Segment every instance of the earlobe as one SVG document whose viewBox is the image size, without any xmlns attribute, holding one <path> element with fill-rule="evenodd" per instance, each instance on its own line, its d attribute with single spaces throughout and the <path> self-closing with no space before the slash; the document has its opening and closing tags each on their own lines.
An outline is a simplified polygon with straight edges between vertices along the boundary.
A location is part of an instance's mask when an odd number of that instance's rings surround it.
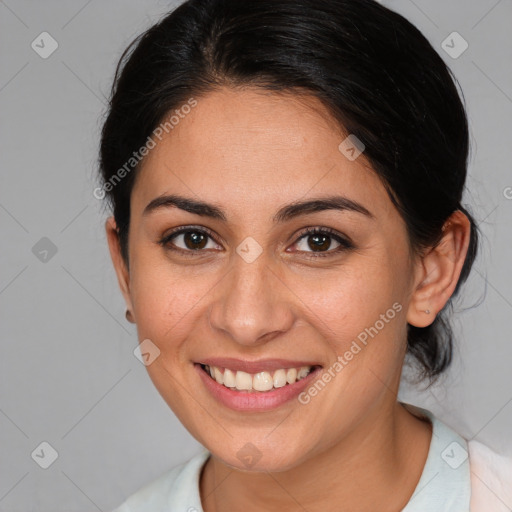
<svg viewBox="0 0 512 512">
<path fill-rule="evenodd" d="M 415 285 L 412 295 L 407 314 L 407 322 L 417 327 L 425 327 L 433 323 L 436 317 L 438 309 L 435 309 L 433 303 L 433 292 L 432 288 L 436 270 L 431 263 L 430 253 L 418 262 L 420 270 L 418 271 L 420 276 L 419 283 Z"/>
<path fill-rule="evenodd" d="M 107 239 L 110 253 L 121 291 L 125 299 L 126 305 L 129 310 L 133 310 L 130 291 L 130 278 L 126 263 L 122 256 L 117 225 L 113 216 L 111 216 L 106 220 L 105 225 Z"/>
<path fill-rule="evenodd" d="M 469 245 L 471 226 L 469 218 L 457 209 L 450 217 L 443 227 L 443 233 L 441 241 L 418 261 L 417 272 L 418 276 L 412 294 L 407 315 L 407 320 L 409 324 L 419 327 L 426 327 L 434 321 L 437 313 L 443 309 L 453 293 L 458 282 L 464 263 Z"/>
</svg>

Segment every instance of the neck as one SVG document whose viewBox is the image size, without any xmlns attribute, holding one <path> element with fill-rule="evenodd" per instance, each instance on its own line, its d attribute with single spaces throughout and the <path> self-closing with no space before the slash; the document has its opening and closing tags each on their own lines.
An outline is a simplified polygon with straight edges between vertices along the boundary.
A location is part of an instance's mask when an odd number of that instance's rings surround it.
<svg viewBox="0 0 512 512">
<path fill-rule="evenodd" d="M 431 437 L 431 424 L 414 416 L 395 400 L 387 409 L 378 411 L 368 416 L 347 435 L 334 446 L 308 459 L 303 463 L 285 472 L 245 472 L 234 470 L 212 455 L 204 466 L 200 482 L 201 498 L 205 512 L 225 512 L 235 510 L 247 512 L 266 510 L 270 512 L 288 510 L 324 511 L 328 510 L 389 511 L 401 510 L 407 504 L 417 485 L 427 458 Z"/>
</svg>

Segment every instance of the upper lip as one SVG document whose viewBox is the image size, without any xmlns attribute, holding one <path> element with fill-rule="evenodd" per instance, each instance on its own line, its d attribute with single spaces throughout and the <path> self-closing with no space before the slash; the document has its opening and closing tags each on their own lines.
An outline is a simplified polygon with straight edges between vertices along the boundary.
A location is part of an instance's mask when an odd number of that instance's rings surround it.
<svg viewBox="0 0 512 512">
<path fill-rule="evenodd" d="M 296 361 L 281 359 L 262 359 L 254 361 L 245 360 L 234 358 L 225 358 L 216 357 L 212 358 L 207 358 L 197 362 L 200 364 L 222 368 L 226 368 L 237 371 L 242 371 L 253 374 L 265 371 L 271 371 L 281 369 L 294 368 L 298 368 L 306 366 L 322 366 L 318 363 L 309 361 Z"/>
</svg>

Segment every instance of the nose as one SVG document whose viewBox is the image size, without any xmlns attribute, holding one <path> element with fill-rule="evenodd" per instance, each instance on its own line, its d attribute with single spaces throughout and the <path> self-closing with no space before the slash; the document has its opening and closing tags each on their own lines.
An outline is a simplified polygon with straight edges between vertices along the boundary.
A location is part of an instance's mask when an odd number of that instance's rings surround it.
<svg viewBox="0 0 512 512">
<path fill-rule="evenodd" d="M 294 320 L 292 301 L 293 294 L 278 274 L 276 269 L 271 268 L 264 252 L 254 261 L 249 263 L 237 255 L 234 255 L 234 261 L 230 269 L 215 289 L 214 298 L 209 309 L 210 324 L 213 329 L 221 331 L 239 344 L 249 346 L 256 346 L 270 341 L 291 328 Z"/>
</svg>

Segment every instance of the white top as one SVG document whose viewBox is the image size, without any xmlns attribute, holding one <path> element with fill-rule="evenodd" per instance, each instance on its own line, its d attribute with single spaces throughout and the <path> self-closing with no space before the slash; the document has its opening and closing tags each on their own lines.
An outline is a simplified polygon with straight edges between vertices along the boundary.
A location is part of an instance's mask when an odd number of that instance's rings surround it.
<svg viewBox="0 0 512 512">
<path fill-rule="evenodd" d="M 427 417 L 432 423 L 433 431 L 428 455 L 421 477 L 411 498 L 402 512 L 510 512 L 512 508 L 512 460 L 498 455 L 487 447 L 476 441 L 467 441 L 433 415 L 430 411 L 404 403 L 403 405 L 415 415 Z M 199 480 L 202 468 L 211 453 L 206 449 L 188 461 L 167 471 L 157 479 L 141 488 L 112 512 L 204 512 L 201 503 L 199 488 Z"/>
</svg>

